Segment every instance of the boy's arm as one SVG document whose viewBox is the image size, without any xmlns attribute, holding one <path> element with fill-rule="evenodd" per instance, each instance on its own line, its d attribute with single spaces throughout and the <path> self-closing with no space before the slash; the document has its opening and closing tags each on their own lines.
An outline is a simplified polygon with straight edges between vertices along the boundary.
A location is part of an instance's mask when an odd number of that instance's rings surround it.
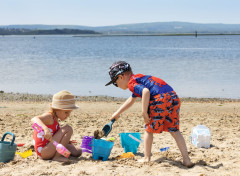
<svg viewBox="0 0 240 176">
<path fill-rule="evenodd" d="M 111 120 L 116 119 L 116 121 L 119 117 L 121 113 L 122 113 L 130 107 L 135 103 L 137 97 L 132 97 L 132 96 L 128 98 L 124 103 L 112 116 Z"/>
<path fill-rule="evenodd" d="M 146 124 L 150 123 L 150 119 L 148 114 L 148 110 L 150 98 L 150 92 L 148 88 L 144 88 L 142 92 L 142 115 L 144 118 L 145 125 Z"/>
</svg>

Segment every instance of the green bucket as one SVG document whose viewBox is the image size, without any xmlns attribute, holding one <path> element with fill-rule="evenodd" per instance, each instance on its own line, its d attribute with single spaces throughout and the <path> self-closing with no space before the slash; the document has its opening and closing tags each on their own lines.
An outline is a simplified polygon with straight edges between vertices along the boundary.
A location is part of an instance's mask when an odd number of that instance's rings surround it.
<svg viewBox="0 0 240 176">
<path fill-rule="evenodd" d="M 6 132 L 3 136 L 0 142 L 0 162 L 8 162 L 14 158 L 17 146 L 18 145 L 14 143 L 15 139 L 15 135 L 14 134 L 10 132 Z M 12 135 L 13 137 L 11 142 L 5 142 L 4 140 L 7 134 Z"/>
</svg>

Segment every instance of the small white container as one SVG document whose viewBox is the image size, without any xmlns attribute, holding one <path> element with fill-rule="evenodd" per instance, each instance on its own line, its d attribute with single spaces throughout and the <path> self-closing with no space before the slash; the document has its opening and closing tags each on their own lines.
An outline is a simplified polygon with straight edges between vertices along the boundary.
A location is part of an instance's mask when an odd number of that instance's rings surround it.
<svg viewBox="0 0 240 176">
<path fill-rule="evenodd" d="M 211 135 L 210 132 L 209 128 L 208 128 L 204 125 L 198 125 L 194 127 L 193 127 L 191 132 L 190 141 L 192 144 L 199 148 L 209 148 L 210 146 Z"/>
</svg>

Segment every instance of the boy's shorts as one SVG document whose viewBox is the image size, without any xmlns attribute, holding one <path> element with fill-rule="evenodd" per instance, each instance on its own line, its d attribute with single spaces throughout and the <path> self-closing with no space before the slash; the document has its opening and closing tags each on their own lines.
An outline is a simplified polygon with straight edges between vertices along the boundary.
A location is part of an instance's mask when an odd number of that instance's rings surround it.
<svg viewBox="0 0 240 176">
<path fill-rule="evenodd" d="M 163 131 L 170 132 L 175 132 L 179 130 L 179 118 L 180 104 L 181 106 L 180 100 L 177 95 L 175 91 L 174 91 L 167 93 L 159 94 L 153 97 L 153 101 L 151 99 L 149 103 L 148 114 L 151 119 L 150 123 L 146 125 L 145 124 L 145 129 L 147 132 L 156 133 L 162 133 Z"/>
</svg>

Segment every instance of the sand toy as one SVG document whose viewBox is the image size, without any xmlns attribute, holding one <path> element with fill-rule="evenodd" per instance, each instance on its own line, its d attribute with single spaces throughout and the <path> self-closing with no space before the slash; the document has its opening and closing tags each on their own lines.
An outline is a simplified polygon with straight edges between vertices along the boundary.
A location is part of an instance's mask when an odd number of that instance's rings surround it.
<svg viewBox="0 0 240 176">
<path fill-rule="evenodd" d="M 92 139 L 91 144 L 92 142 L 92 157 L 95 161 L 96 160 L 102 159 L 103 161 L 107 161 L 112 149 L 114 145 L 114 142 L 107 141 L 103 139 Z"/>
<path fill-rule="evenodd" d="M 131 152 L 126 152 L 128 153 L 124 153 L 116 158 L 116 159 L 129 158 L 134 158 L 135 155 Z"/>
<path fill-rule="evenodd" d="M 161 153 L 162 152 L 166 151 L 171 147 L 166 147 L 164 148 L 160 148 Z"/>
<path fill-rule="evenodd" d="M 17 147 L 21 147 L 25 145 L 25 143 L 19 143 L 18 142 Z"/>
<path fill-rule="evenodd" d="M 56 148 L 56 151 L 62 155 L 67 158 L 70 156 L 71 152 L 65 148 L 62 144 L 60 144 L 55 141 L 51 140 L 50 142 L 52 142 Z M 32 126 L 39 134 L 42 130 L 43 131 L 41 126 L 36 123 L 35 122 Z"/>
<path fill-rule="evenodd" d="M 204 125 L 198 125 L 194 127 L 193 127 L 191 132 L 191 136 L 189 138 L 191 143 L 195 146 L 199 148 L 209 148 L 210 146 L 211 135 L 210 132 L 209 128 Z"/>
<path fill-rule="evenodd" d="M 0 142 L 0 162 L 8 162 L 13 159 L 14 159 L 15 154 L 17 146 L 18 145 L 14 143 L 15 139 L 15 135 L 14 134 L 10 132 L 6 132 L 3 136 Z M 5 138 L 8 134 L 13 136 L 11 137 L 13 137 L 11 142 L 8 142 L 4 141 Z"/>
<path fill-rule="evenodd" d="M 133 152 L 133 154 L 136 154 L 137 152 L 137 147 L 138 149 L 140 142 L 141 144 L 141 133 L 137 132 L 135 133 L 119 133 L 121 140 L 121 144 L 124 149 L 125 153 L 129 152 Z"/>
<path fill-rule="evenodd" d="M 109 136 L 107 135 L 111 132 L 113 123 L 115 122 L 115 119 L 112 119 L 114 120 L 110 120 L 112 121 L 110 122 L 103 127 L 102 131 L 103 131 L 105 136 Z"/>
<path fill-rule="evenodd" d="M 82 142 L 81 146 L 82 152 L 92 153 L 92 146 L 89 144 L 91 144 L 91 140 L 95 137 L 91 136 L 84 136 Z"/>
<path fill-rule="evenodd" d="M 15 153 L 19 155 L 23 158 L 26 158 L 30 156 L 32 156 L 32 149 L 28 149 L 30 150 L 27 150 L 21 153 L 22 152 L 17 152 Z"/>
<path fill-rule="evenodd" d="M 115 140 L 115 138 L 114 137 L 110 137 L 105 140 L 107 141 L 114 142 Z"/>
</svg>

